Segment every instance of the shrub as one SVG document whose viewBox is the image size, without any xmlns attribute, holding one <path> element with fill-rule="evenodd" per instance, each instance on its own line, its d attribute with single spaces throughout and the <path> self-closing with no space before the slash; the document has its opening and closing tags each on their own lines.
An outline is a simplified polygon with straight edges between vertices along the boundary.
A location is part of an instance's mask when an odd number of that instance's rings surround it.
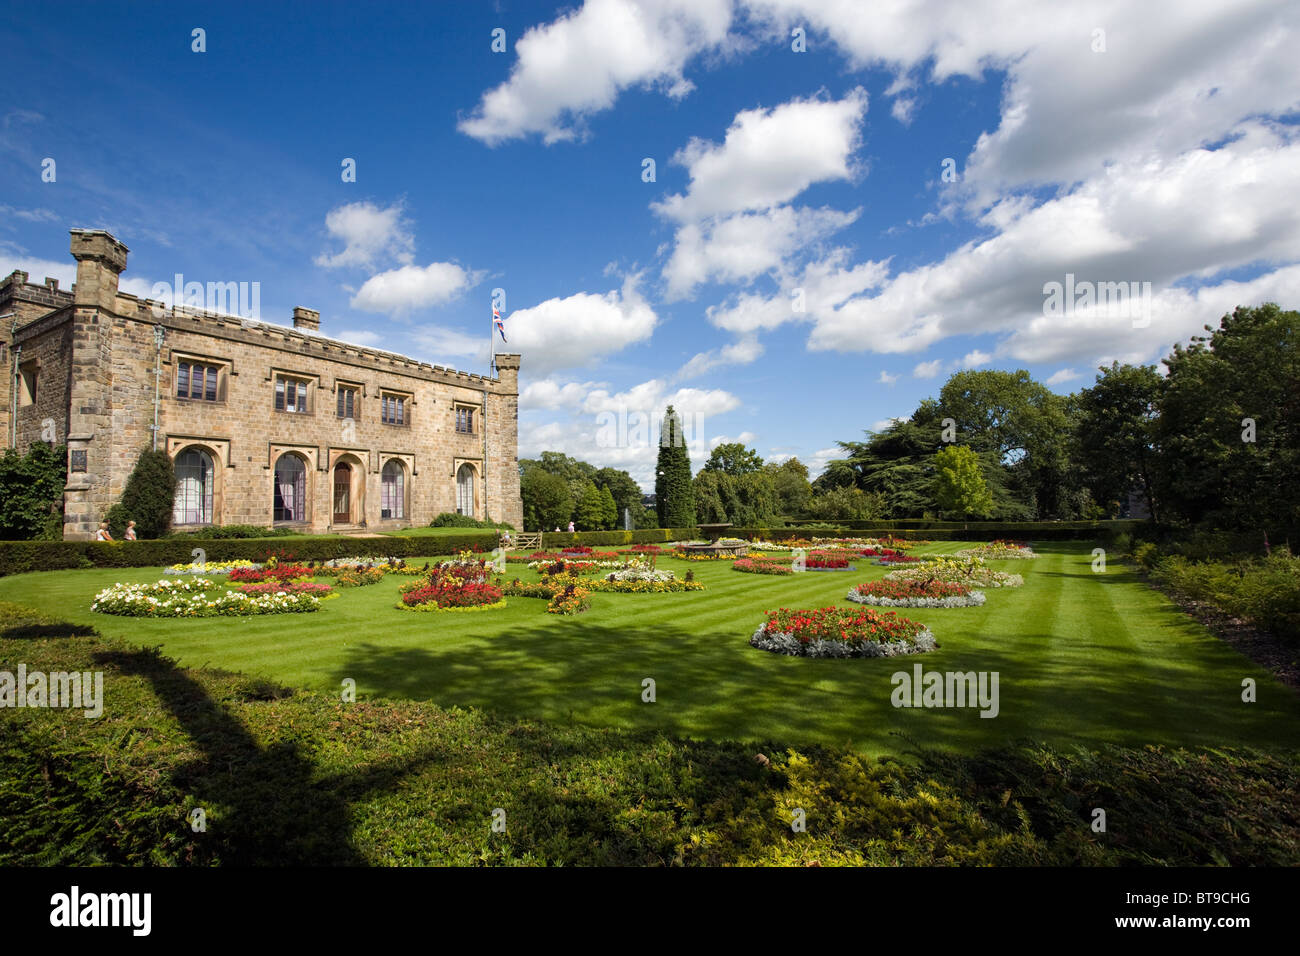
<svg viewBox="0 0 1300 956">
<path fill-rule="evenodd" d="M 1150 542 L 1142 542 L 1133 549 L 1133 560 L 1145 570 L 1151 571 L 1159 559 L 1159 553 L 1156 545 Z"/>
<path fill-rule="evenodd" d="M 59 540 L 62 536 L 62 504 L 66 475 L 66 450 L 64 446 L 52 446 L 44 442 L 34 442 L 24 456 L 11 448 L 0 457 L 0 537 L 17 540 Z"/>
<path fill-rule="evenodd" d="M 1250 559 L 1234 562 L 1194 562 L 1177 555 L 1161 559 L 1155 566 L 1154 575 L 1156 580 L 1190 599 L 1208 603 L 1231 615 L 1244 618 L 1288 641 L 1300 641 L 1300 559 L 1284 548 L 1277 548 L 1265 560 Z"/>
<path fill-rule="evenodd" d="M 138 537 L 156 540 L 166 533 L 171 523 L 176 485 L 176 478 L 172 461 L 165 451 L 148 449 L 142 451 L 126 483 L 120 501 L 121 508 L 116 517 L 123 522 L 123 531 L 126 520 L 135 520 Z"/>
</svg>

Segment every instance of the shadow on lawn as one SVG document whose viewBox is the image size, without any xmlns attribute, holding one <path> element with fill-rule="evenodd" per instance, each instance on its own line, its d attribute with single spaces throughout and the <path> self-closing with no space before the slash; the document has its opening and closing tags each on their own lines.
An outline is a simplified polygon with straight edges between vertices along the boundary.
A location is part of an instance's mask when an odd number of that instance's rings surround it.
<svg viewBox="0 0 1300 956">
<path fill-rule="evenodd" d="M 207 693 L 202 684 L 153 649 L 97 653 L 95 662 L 148 680 L 155 695 L 200 750 L 202 758 L 173 770 L 175 783 L 210 813 L 220 807 L 221 815 L 213 827 L 223 864 L 246 865 L 360 865 L 366 862 L 354 848 L 349 805 L 378 792 L 397 789 L 403 778 L 431 760 L 431 756 L 387 763 L 331 777 L 316 777 L 312 761 L 292 740 L 263 747 L 240 721 Z"/>
<path fill-rule="evenodd" d="M 431 700 L 441 706 L 480 707 L 499 714 L 719 740 L 781 739 L 792 745 L 847 744 L 877 751 L 898 750 L 897 734 L 924 746 L 970 750 L 1041 736 L 1078 743 L 1233 745 L 1249 739 L 1296 738 L 1272 722 L 1283 716 L 1276 709 L 1227 707 L 1238 696 L 1242 674 L 1218 661 L 1155 658 L 1138 642 L 1078 642 L 1028 626 L 1011 648 L 1000 647 L 997 633 L 941 638 L 939 652 L 891 659 L 817 660 L 781 657 L 746 646 L 746 635 L 729 632 L 694 634 L 663 627 L 641 632 L 580 620 L 543 622 L 502 635 L 440 646 L 434 631 L 428 648 L 392 647 L 370 642 L 351 649 L 335 678 L 353 677 L 365 695 Z M 983 718 L 976 708 L 897 708 L 892 705 L 893 675 L 920 665 L 926 670 L 999 673 L 999 715 Z M 1195 624 L 1171 607 L 1160 615 L 1162 626 L 1193 635 Z M 1197 658 L 1221 650 L 1214 642 L 1188 642 L 1187 652 Z M 643 678 L 656 680 L 656 703 L 641 701 Z M 737 643 L 739 654 L 717 652 L 725 642 Z"/>
</svg>

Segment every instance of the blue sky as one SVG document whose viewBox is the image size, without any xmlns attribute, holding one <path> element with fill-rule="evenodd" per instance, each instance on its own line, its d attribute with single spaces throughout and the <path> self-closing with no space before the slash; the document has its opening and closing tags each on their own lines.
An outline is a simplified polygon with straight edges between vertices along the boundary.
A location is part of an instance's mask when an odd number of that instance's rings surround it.
<svg viewBox="0 0 1300 956">
<path fill-rule="evenodd" d="M 1026 368 L 1061 392 L 1090 383 L 1098 363 L 1152 361 L 1238 303 L 1300 300 L 1300 74 L 1295 65 L 1300 13 L 1281 1 L 1142 3 L 903 2 L 867 16 L 850 0 L 599 0 L 561 8 L 549 4 L 66 5 L 42 17 L 5 5 L 5 94 L 0 121 L 0 269 L 72 279 L 68 228 L 109 228 L 132 249 L 123 287 L 143 295 L 180 272 L 190 281 L 260 282 L 262 320 L 288 324 L 295 304 L 320 310 L 323 334 L 484 372 L 492 290 L 505 290 L 508 349 L 523 353 L 520 455 L 551 449 L 627 470 L 649 487 L 655 449 L 635 425 L 672 402 L 688 416 L 695 468 L 719 440 L 743 440 L 771 460 L 795 455 L 818 471 L 835 445 L 909 412 L 959 367 Z M 1087 306 L 1048 315 L 1042 287 L 1071 273 L 1080 281 L 1152 283 L 1140 312 Z M 341 181 L 343 158 L 356 160 L 356 182 Z M 42 182 L 43 159 L 56 160 L 56 181 Z M 505 30 L 505 52 L 492 52 L 493 30 Z M 205 52 L 192 51 L 194 28 L 204 29 Z M 631 420 L 630 438 L 609 422 Z"/>
</svg>

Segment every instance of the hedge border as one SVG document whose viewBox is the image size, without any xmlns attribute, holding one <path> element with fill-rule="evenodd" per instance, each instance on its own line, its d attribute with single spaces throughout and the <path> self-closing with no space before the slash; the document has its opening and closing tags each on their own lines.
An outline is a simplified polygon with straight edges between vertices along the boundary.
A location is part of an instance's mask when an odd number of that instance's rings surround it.
<svg viewBox="0 0 1300 956">
<path fill-rule="evenodd" d="M 377 538 L 326 537 L 320 536 L 219 539 L 170 538 L 132 542 L 58 541 L 0 542 L 0 576 L 36 571 L 93 568 L 165 566 L 191 562 L 194 548 L 202 547 L 209 561 L 255 560 L 271 551 L 285 551 L 304 561 L 322 561 L 338 558 L 367 557 L 410 557 L 447 554 L 476 547 L 490 551 L 499 542 L 499 531 L 466 529 L 464 533 L 432 537 L 391 535 Z M 1100 522 L 973 522 L 957 528 L 902 528 L 899 522 L 876 524 L 869 528 L 731 528 L 727 536 L 776 542 L 802 536 L 982 541 L 1011 537 L 1047 540 L 1096 539 L 1152 527 L 1148 522 L 1136 520 Z M 542 532 L 542 550 L 568 545 L 607 546 L 666 543 L 697 538 L 696 528 L 630 530 L 626 531 Z"/>
<path fill-rule="evenodd" d="M 468 530 L 462 534 L 433 536 L 387 536 L 375 538 L 328 537 L 283 537 L 193 540 L 174 538 L 134 541 L 36 541 L 0 542 L 0 576 L 37 571 L 88 568 L 162 567 L 192 562 L 194 548 L 203 548 L 207 561 L 256 560 L 270 552 L 288 552 L 301 561 L 323 561 L 335 558 L 370 557 L 412 557 L 454 553 L 477 546 L 483 551 L 497 547 L 499 532 L 489 530 Z"/>
</svg>

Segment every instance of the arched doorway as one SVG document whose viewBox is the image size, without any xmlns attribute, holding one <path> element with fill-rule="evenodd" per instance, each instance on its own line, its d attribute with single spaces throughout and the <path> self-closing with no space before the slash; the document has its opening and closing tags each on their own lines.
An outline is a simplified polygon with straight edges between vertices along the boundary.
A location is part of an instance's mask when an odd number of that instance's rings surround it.
<svg viewBox="0 0 1300 956">
<path fill-rule="evenodd" d="M 390 459 L 383 467 L 381 475 L 381 519 L 402 519 L 406 517 L 406 491 L 405 468 L 402 462 L 396 459 Z"/>
<path fill-rule="evenodd" d="M 474 487 L 475 471 L 471 464 L 462 464 L 458 470 L 456 478 L 457 496 L 457 513 L 473 517 L 475 513 L 474 507 L 475 501 Z"/>
<path fill-rule="evenodd" d="M 215 470 L 212 457 L 206 450 L 192 445 L 174 458 L 174 464 L 177 486 L 174 501 L 173 524 L 178 525 L 212 524 L 214 520 L 214 482 Z"/>
<path fill-rule="evenodd" d="M 275 463 L 273 483 L 273 522 L 301 522 L 307 520 L 307 472 L 303 459 L 294 453 L 285 453 Z"/>
<path fill-rule="evenodd" d="M 333 523 L 338 524 L 353 524 L 352 466 L 346 462 L 340 460 L 334 468 L 333 489 Z"/>
</svg>

